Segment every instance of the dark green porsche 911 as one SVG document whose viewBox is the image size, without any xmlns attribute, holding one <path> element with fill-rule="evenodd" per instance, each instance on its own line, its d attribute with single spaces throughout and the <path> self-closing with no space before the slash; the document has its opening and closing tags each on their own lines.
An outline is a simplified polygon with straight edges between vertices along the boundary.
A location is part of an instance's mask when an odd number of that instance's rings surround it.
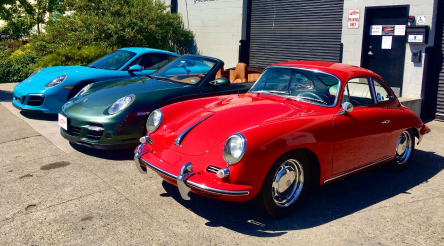
<svg viewBox="0 0 444 246">
<path fill-rule="evenodd" d="M 61 135 L 70 142 L 99 149 L 113 149 L 134 148 L 139 142 L 139 138 L 145 135 L 146 131 L 145 124 L 149 114 L 153 110 L 165 105 L 191 99 L 227 94 L 244 93 L 248 91 L 254 82 L 248 82 L 248 72 L 244 64 L 230 73 L 231 80 L 224 77 L 223 62 L 214 58 L 196 55 L 185 55 L 178 58 L 149 76 L 134 77 L 126 79 L 104 81 L 91 84 L 85 87 L 72 99 L 62 107 L 62 111 L 59 115 L 59 124 L 61 128 Z"/>
</svg>

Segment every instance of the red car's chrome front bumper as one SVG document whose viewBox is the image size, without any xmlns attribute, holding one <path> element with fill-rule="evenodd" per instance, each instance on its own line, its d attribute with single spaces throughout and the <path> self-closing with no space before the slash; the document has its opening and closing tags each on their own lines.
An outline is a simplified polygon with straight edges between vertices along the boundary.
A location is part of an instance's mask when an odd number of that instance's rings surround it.
<svg viewBox="0 0 444 246">
<path fill-rule="evenodd" d="M 165 162 L 152 155 L 149 150 L 142 151 L 144 144 L 141 144 L 136 150 L 134 160 L 136 166 L 141 173 L 145 174 L 148 168 L 152 169 L 154 171 L 169 182 L 177 185 L 180 193 L 183 199 L 188 200 L 190 199 L 188 195 L 189 191 L 199 194 L 204 194 L 212 196 L 245 196 L 249 195 L 249 191 L 254 187 L 250 186 L 225 183 L 202 175 L 193 171 L 192 163 L 187 163 L 180 168 Z M 145 167 L 146 171 L 142 169 Z"/>
</svg>

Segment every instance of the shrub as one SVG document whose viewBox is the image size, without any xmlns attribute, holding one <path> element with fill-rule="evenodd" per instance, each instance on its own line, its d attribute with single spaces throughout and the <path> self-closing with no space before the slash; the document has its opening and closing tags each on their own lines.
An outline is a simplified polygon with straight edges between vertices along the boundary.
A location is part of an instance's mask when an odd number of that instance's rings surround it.
<svg viewBox="0 0 444 246">
<path fill-rule="evenodd" d="M 34 67 L 35 70 L 46 67 L 56 66 L 73 65 L 81 65 L 88 64 L 110 53 L 114 50 L 97 44 L 95 45 L 85 46 L 78 50 L 76 47 L 69 47 L 62 49 L 58 49 L 53 53 L 46 56 L 37 63 Z"/>
<path fill-rule="evenodd" d="M 6 58 L 0 58 L 0 82 L 17 82 L 21 81 L 25 79 L 34 71 L 33 67 L 36 62 L 39 58 L 37 56 L 29 52 L 22 52 L 22 53 L 14 56 L 10 56 Z"/>
</svg>

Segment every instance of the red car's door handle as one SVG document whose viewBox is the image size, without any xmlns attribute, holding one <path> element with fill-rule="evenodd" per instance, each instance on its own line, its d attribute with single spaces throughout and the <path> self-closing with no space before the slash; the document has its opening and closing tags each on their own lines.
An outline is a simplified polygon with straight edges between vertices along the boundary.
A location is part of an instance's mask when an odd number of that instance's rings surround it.
<svg viewBox="0 0 444 246">
<path fill-rule="evenodd" d="M 390 120 L 387 120 L 380 123 L 385 124 L 391 123 L 390 122 Z"/>
</svg>

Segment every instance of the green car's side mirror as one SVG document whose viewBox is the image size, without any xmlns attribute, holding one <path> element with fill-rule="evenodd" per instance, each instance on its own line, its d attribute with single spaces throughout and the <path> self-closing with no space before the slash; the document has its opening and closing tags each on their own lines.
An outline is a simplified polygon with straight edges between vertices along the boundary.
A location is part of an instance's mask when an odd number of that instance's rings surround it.
<svg viewBox="0 0 444 246">
<path fill-rule="evenodd" d="M 129 74 L 130 73 L 135 72 L 139 72 L 143 71 L 143 68 L 139 65 L 134 65 L 132 66 L 128 69 Z"/>
<path fill-rule="evenodd" d="M 231 83 L 229 79 L 222 77 L 217 79 L 216 79 L 208 83 L 211 85 L 224 85 L 222 86 L 230 85 Z"/>
</svg>

